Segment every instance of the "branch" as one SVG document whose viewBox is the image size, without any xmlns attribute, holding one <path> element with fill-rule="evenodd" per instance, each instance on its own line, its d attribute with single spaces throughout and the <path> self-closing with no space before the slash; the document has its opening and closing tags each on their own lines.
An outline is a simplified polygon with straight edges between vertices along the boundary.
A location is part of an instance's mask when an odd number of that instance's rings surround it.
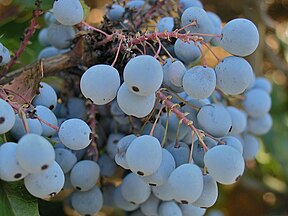
<svg viewBox="0 0 288 216">
<path fill-rule="evenodd" d="M 9 89 L 24 97 L 26 101 L 31 101 L 38 91 L 39 83 L 44 76 L 52 75 L 58 72 L 83 65 L 87 67 L 98 63 L 98 56 L 102 56 L 97 53 L 91 44 L 91 36 L 87 34 L 80 34 L 74 40 L 75 45 L 71 51 L 61 55 L 39 60 L 39 61 L 9 73 L 0 78 L 0 83 L 5 89 Z M 112 35 L 110 35 L 101 41 L 96 40 L 92 42 L 104 52 L 102 53 L 109 53 L 113 54 L 117 51 L 119 47 L 112 48 L 111 43 L 117 35 L 123 41 L 127 40 L 126 46 L 122 45 L 120 49 L 126 51 L 126 48 L 133 48 L 133 46 L 140 44 L 149 40 L 158 42 L 162 39 L 170 41 L 171 38 L 180 38 L 181 40 L 194 43 L 203 40 L 202 36 L 206 36 L 208 34 L 194 33 L 179 34 L 178 30 L 171 32 L 158 32 L 146 33 L 142 35 L 138 33 L 131 37 L 122 33 L 116 32 Z M 20 103 L 21 99 L 15 95 L 15 101 Z M 209 36 L 219 37 L 219 35 L 208 35 Z"/>
<path fill-rule="evenodd" d="M 208 147 L 205 144 L 198 130 L 198 129 L 195 128 L 192 121 L 186 118 L 185 114 L 180 111 L 180 110 L 176 108 L 175 104 L 174 104 L 170 101 L 167 98 L 161 91 L 158 91 L 157 93 L 157 97 L 162 100 L 166 107 L 178 117 L 180 121 L 186 125 L 191 128 L 191 130 L 195 132 L 195 133 L 198 138 L 198 139 L 202 146 L 205 151 L 208 151 Z"/>
<path fill-rule="evenodd" d="M 91 57 L 83 54 L 83 45 L 82 40 L 79 40 L 73 49 L 69 52 L 61 55 L 39 60 L 36 62 L 14 71 L 7 74 L 0 79 L 0 85 L 3 85 L 3 88 L 16 92 L 17 93 L 12 95 L 14 96 L 13 101 L 21 103 L 24 103 L 23 98 L 27 101 L 31 101 L 36 94 L 39 88 L 39 83 L 44 76 L 44 75 L 52 75 L 58 72 L 66 70 L 77 66 L 82 63 L 82 58 L 87 57 L 85 58 L 87 65 L 91 61 Z M 22 95 L 20 97 L 16 95 Z"/>
<path fill-rule="evenodd" d="M 136 35 L 133 39 L 128 42 L 128 46 L 131 47 L 129 46 L 135 45 L 148 40 L 156 41 L 157 43 L 158 38 L 160 39 L 164 39 L 170 41 L 171 38 L 175 38 L 176 39 L 178 38 L 184 41 L 188 41 L 186 42 L 192 41 L 194 42 L 203 41 L 203 36 L 220 37 L 222 36 L 220 35 L 209 34 L 195 33 L 189 33 L 191 32 L 184 34 L 178 33 L 178 31 L 176 30 L 172 32 L 155 32 L 146 34 L 146 33 L 142 36 Z"/>
</svg>

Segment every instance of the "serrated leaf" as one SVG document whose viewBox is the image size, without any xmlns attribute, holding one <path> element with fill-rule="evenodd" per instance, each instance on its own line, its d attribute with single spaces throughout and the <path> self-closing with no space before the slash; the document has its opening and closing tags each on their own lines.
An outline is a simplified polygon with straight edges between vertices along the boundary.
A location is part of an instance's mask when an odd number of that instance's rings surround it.
<svg viewBox="0 0 288 216">
<path fill-rule="evenodd" d="M 29 194 L 27 190 L 25 188 L 22 181 L 18 182 L 6 182 L 0 181 L 0 215 L 3 216 L 40 216 L 38 209 L 38 199 Z"/>
</svg>

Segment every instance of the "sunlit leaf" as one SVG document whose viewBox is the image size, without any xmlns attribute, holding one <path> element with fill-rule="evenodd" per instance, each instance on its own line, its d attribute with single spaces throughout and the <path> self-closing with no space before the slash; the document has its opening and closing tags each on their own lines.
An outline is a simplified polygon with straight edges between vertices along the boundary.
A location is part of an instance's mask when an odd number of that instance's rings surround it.
<svg viewBox="0 0 288 216">
<path fill-rule="evenodd" d="M 37 199 L 28 193 L 23 184 L 23 182 L 15 182 L 11 183 L 1 181 L 0 184 L 0 215 L 3 216 L 38 216 L 40 215 L 38 211 L 38 203 Z"/>
</svg>

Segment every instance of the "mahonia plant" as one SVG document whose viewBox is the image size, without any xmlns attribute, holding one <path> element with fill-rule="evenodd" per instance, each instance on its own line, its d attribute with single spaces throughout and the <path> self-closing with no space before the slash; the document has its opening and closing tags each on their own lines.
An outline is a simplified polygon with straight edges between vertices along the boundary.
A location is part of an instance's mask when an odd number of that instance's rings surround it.
<svg viewBox="0 0 288 216">
<path fill-rule="evenodd" d="M 271 84 L 266 78 L 255 76 L 253 69 L 245 57 L 253 53 L 259 44 L 259 34 L 256 26 L 249 20 L 242 18 L 233 19 L 224 25 L 217 14 L 205 10 L 200 0 L 120 1 L 107 5 L 103 19 L 99 26 L 92 26 L 85 21 L 83 6 L 79 0 L 55 0 L 49 11 L 41 11 L 41 2 L 37 1 L 33 17 L 19 48 L 12 57 L 7 47 L 0 42 L 0 133 L 3 138 L 0 150 L 0 179 L 4 182 L 20 182 L 33 197 L 49 200 L 63 193 L 68 207 L 81 215 L 95 215 L 104 207 L 120 208 L 131 215 L 158 216 L 198 216 L 205 214 L 206 209 L 214 205 L 218 196 L 218 184 L 231 185 L 238 181 L 245 171 L 245 161 L 256 157 L 259 147 L 258 137 L 270 131 L 272 121 L 269 111 L 271 107 Z M 43 48 L 34 63 L 14 71 L 10 70 L 27 46 L 31 37 L 39 28 L 38 39 Z M 52 82 L 46 82 L 41 79 L 54 75 L 64 82 L 61 89 Z M 221 60 L 213 50 L 216 45 L 231 54 Z M 218 62 L 215 67 L 210 64 L 206 56 L 210 52 Z M 120 184 L 112 180 L 117 175 L 122 172 Z M 43 15 L 46 26 L 39 26 L 38 21 Z"/>
</svg>

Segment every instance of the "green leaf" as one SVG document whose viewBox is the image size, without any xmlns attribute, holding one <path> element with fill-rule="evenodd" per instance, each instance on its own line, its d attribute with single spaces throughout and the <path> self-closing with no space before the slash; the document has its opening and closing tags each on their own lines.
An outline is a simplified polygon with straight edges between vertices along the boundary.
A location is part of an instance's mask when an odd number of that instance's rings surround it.
<svg viewBox="0 0 288 216">
<path fill-rule="evenodd" d="M 86 4 L 84 0 L 80 0 L 80 2 L 83 8 L 84 12 L 84 19 L 87 18 L 88 15 L 90 11 L 90 7 Z"/>
<path fill-rule="evenodd" d="M 29 194 L 27 190 L 25 188 L 22 181 L 18 182 L 6 182 L 0 181 L 0 215 L 3 216 L 40 216 L 39 212 L 38 211 L 38 203 L 37 198 L 36 198 Z"/>
<path fill-rule="evenodd" d="M 46 137 L 43 137 L 49 142 L 51 142 L 49 143 L 53 146 L 57 144 L 58 143 L 60 142 L 57 142 L 50 138 Z"/>
</svg>

